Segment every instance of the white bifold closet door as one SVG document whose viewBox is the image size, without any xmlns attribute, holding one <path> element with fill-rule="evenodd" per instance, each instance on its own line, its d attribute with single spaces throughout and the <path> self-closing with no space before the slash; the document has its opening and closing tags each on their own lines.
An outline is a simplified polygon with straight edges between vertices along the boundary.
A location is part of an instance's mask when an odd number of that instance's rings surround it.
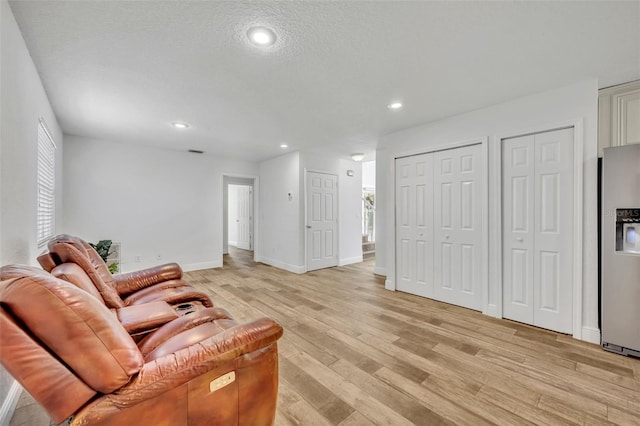
<svg viewBox="0 0 640 426">
<path fill-rule="evenodd" d="M 434 234 L 435 248 L 434 252 L 435 298 L 442 301 L 477 310 L 482 310 L 482 286 L 483 268 L 482 261 L 483 237 L 482 226 L 483 222 L 482 205 L 485 192 L 483 188 L 481 156 L 481 144 L 457 149 L 435 152 L 434 157 Z"/>
<path fill-rule="evenodd" d="M 565 129 L 502 140 L 503 270 L 503 317 L 564 333 L 572 333 L 572 297 L 573 234 L 572 227 L 573 205 L 573 128 Z"/>
<path fill-rule="evenodd" d="M 482 280 L 483 274 L 482 255 L 483 235 L 482 224 L 484 220 L 482 210 L 484 189 L 481 144 L 396 159 L 396 283 L 399 290 L 477 310 L 482 309 Z"/>
<path fill-rule="evenodd" d="M 433 154 L 423 154 L 415 156 L 396 159 L 396 248 L 397 288 L 402 291 L 430 298 L 434 298 L 433 279 Z"/>
</svg>

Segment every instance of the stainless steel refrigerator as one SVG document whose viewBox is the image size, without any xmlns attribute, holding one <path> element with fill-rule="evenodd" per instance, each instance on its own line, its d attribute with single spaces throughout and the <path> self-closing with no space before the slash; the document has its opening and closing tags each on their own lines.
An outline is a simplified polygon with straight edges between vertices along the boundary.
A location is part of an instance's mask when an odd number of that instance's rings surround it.
<svg viewBox="0 0 640 426">
<path fill-rule="evenodd" d="M 627 145 L 604 149 L 602 183 L 602 224 L 601 317 L 602 347 L 606 350 L 626 355 L 640 356 L 640 145 Z"/>
</svg>

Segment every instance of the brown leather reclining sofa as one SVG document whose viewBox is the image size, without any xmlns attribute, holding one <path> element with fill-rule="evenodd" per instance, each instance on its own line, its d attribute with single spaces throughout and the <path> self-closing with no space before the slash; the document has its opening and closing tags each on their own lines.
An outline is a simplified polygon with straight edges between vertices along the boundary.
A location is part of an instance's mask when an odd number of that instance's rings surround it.
<svg viewBox="0 0 640 426">
<path fill-rule="evenodd" d="M 198 291 L 182 279 L 182 270 L 178 264 L 172 263 L 134 272 L 112 275 L 105 263 L 96 251 L 86 242 L 78 237 L 62 234 L 51 239 L 48 243 L 49 252 L 38 257 L 38 261 L 46 271 L 51 272 L 55 270 L 54 275 L 81 286 L 75 278 L 84 274 L 78 275 L 78 266 L 88 276 L 99 293 L 106 306 L 110 308 L 118 308 L 157 301 L 165 301 L 172 305 L 189 304 L 207 307 L 214 306 L 206 294 Z"/>
<path fill-rule="evenodd" d="M 278 382 L 277 341 L 284 331 L 277 323 L 265 317 L 243 325 L 237 323 L 221 308 L 205 308 L 166 323 L 137 343 L 102 301 L 78 287 L 38 269 L 21 266 L 5 266 L 0 269 L 0 359 L 7 370 L 47 411 L 58 424 L 71 416 L 71 425 L 115 425 L 140 424 L 176 426 L 188 425 L 268 425 L 274 422 Z"/>
</svg>

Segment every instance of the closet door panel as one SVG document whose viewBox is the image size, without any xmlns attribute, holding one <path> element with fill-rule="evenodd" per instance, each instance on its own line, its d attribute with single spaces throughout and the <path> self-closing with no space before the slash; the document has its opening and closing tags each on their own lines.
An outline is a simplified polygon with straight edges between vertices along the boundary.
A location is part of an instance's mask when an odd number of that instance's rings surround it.
<svg viewBox="0 0 640 426">
<path fill-rule="evenodd" d="M 502 144 L 502 198 L 503 210 L 502 214 L 503 228 L 503 317 L 533 325 L 533 297 L 534 229 L 533 207 L 534 203 L 534 139 L 532 135 L 505 140 Z"/>
<path fill-rule="evenodd" d="M 432 176 L 433 162 L 431 153 L 396 159 L 396 244 L 397 286 L 398 290 L 427 297 L 433 297 L 433 181 Z"/>
<path fill-rule="evenodd" d="M 573 293 L 572 289 L 573 239 L 572 225 L 573 207 L 573 129 L 564 129 L 503 140 L 502 147 L 503 291 L 503 317 L 565 333 L 572 333 Z"/>
<path fill-rule="evenodd" d="M 441 207 L 435 209 L 434 224 L 435 253 L 434 290 L 436 299 L 477 310 L 482 309 L 482 278 L 483 274 L 481 250 L 483 240 L 482 229 L 482 184 L 481 145 L 473 145 L 434 153 L 434 205 Z"/>
<path fill-rule="evenodd" d="M 534 325 L 565 333 L 572 333 L 573 293 L 572 289 L 573 277 L 572 267 L 573 261 L 573 231 L 572 227 L 573 209 L 573 129 L 564 129 L 551 132 L 540 133 L 534 136 L 535 142 L 535 235 L 534 304 Z"/>
</svg>

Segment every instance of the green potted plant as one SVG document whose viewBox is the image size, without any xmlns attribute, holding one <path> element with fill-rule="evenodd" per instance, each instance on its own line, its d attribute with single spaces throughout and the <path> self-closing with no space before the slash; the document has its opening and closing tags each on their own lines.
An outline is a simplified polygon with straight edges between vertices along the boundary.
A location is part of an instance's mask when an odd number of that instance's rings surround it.
<svg viewBox="0 0 640 426">
<path fill-rule="evenodd" d="M 107 265 L 109 271 L 113 274 L 118 272 L 118 265 L 116 262 L 108 263 L 108 257 L 111 253 L 110 248 L 111 250 L 112 240 L 100 240 L 97 244 L 89 243 L 90 246 L 93 247 Z"/>
</svg>

